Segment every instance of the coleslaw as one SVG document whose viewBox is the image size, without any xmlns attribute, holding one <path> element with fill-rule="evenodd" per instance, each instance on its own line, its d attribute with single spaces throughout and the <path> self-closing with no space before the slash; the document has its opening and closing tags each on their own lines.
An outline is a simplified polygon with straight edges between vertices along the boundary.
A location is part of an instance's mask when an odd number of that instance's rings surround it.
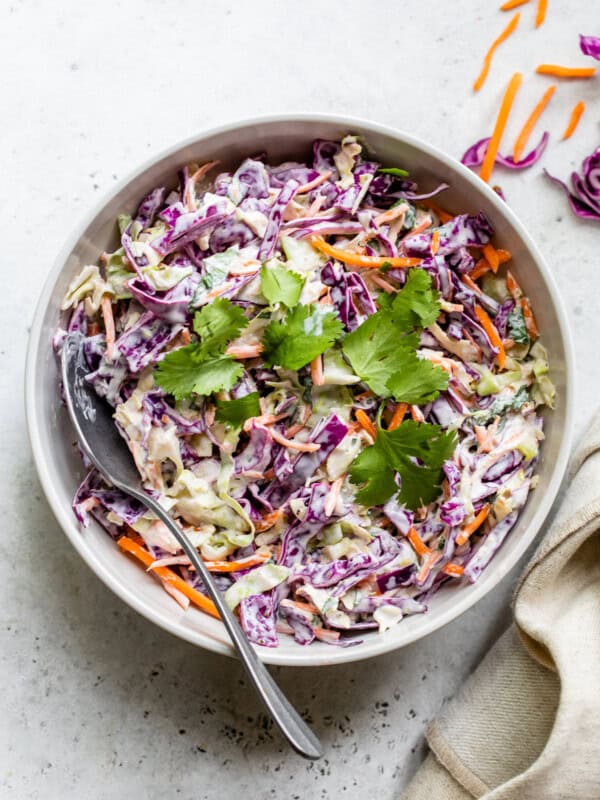
<svg viewBox="0 0 600 800">
<path fill-rule="evenodd" d="M 82 333 L 91 384 L 114 408 L 115 423 L 128 444 L 145 487 L 178 520 L 207 563 L 251 642 L 275 648 L 281 635 L 291 635 L 302 646 L 317 640 L 340 646 L 354 645 L 365 630 L 385 631 L 409 615 L 426 611 L 429 598 L 443 585 L 475 582 L 511 531 L 536 481 L 535 468 L 543 435 L 542 406 L 552 407 L 554 395 L 547 359 L 528 300 L 506 265 L 511 254 L 492 244 L 494 233 L 484 214 L 450 214 L 436 204 L 445 184 L 423 194 L 403 166 L 383 168 L 354 135 L 338 141 L 314 141 L 312 160 L 271 165 L 264 156 L 245 159 L 234 171 L 219 172 L 217 162 L 184 166 L 176 189 L 157 188 L 142 200 L 135 214 L 118 217 L 119 247 L 80 269 L 63 301 L 64 323 L 53 340 L 58 353 L 67 330 Z M 125 552 L 141 561 L 177 603 L 215 613 L 201 582 L 168 529 L 140 504 L 108 484 L 90 464 L 72 505 L 82 527 L 95 518 Z"/>
</svg>

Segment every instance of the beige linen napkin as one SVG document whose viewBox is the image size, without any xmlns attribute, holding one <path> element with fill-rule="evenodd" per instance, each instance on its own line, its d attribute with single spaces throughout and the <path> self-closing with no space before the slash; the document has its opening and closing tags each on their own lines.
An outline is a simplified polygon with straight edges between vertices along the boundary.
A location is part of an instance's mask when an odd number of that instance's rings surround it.
<svg viewBox="0 0 600 800">
<path fill-rule="evenodd" d="M 427 738 L 431 751 L 400 800 L 468 800 L 473 797 L 488 800 L 600 800 L 600 414 L 597 414 L 574 458 L 563 503 L 551 527 L 521 579 L 514 598 L 515 624 L 500 638 L 471 677 L 428 730 Z"/>
</svg>

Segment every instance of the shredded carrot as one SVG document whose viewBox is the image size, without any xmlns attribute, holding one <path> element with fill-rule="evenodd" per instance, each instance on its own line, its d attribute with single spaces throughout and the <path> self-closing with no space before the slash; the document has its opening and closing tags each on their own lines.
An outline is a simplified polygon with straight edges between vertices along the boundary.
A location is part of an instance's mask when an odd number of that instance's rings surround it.
<svg viewBox="0 0 600 800">
<path fill-rule="evenodd" d="M 461 565 L 453 563 L 447 563 L 440 571 L 450 576 L 456 577 L 460 577 L 464 572 L 464 567 Z"/>
<path fill-rule="evenodd" d="M 334 642 L 338 641 L 340 637 L 340 633 L 337 631 L 335 631 L 321 627 L 316 627 L 312 629 L 316 638 L 322 641 L 329 642 Z"/>
<path fill-rule="evenodd" d="M 418 534 L 415 528 L 411 527 L 407 535 L 409 541 L 416 553 L 420 556 L 424 556 L 430 554 L 431 552 L 430 548 L 425 544 Z"/>
<path fill-rule="evenodd" d="M 377 268 L 387 265 L 394 267 L 412 267 L 417 266 L 421 263 L 422 259 L 417 258 L 397 257 L 378 257 L 362 255 L 339 249 L 327 243 L 320 237 L 312 237 L 311 242 L 314 247 L 321 252 L 337 260 L 350 265 L 365 268 Z"/>
<path fill-rule="evenodd" d="M 491 176 L 502 137 L 517 93 L 521 85 L 523 78 L 523 74 L 517 72 L 511 77 L 503 98 L 491 138 L 486 151 L 480 173 L 481 179 L 488 183 Z"/>
<path fill-rule="evenodd" d="M 538 28 L 542 25 L 545 20 L 547 9 L 547 0 L 538 0 L 537 12 L 536 13 L 535 27 Z"/>
<path fill-rule="evenodd" d="M 280 421 L 287 417 L 286 412 L 278 415 L 270 414 L 264 414 L 257 416 L 248 418 L 244 423 L 243 428 L 244 432 L 249 432 L 254 425 L 268 426 Z"/>
<path fill-rule="evenodd" d="M 332 171 L 327 171 L 322 173 L 316 178 L 309 182 L 299 187 L 296 191 L 296 195 L 306 193 L 312 190 L 328 180 L 332 175 Z"/>
<path fill-rule="evenodd" d="M 476 263 L 474 269 L 468 274 L 473 282 L 478 279 L 491 270 L 490 263 L 484 258 L 480 258 Z"/>
<path fill-rule="evenodd" d="M 421 220 L 421 222 L 416 225 L 408 232 L 407 237 L 409 237 L 421 233 L 431 226 L 432 222 L 431 217 L 427 216 Z"/>
<path fill-rule="evenodd" d="M 519 300 L 523 295 L 522 289 L 510 271 L 507 271 L 506 280 L 506 284 L 509 291 L 514 300 Z"/>
<path fill-rule="evenodd" d="M 500 6 L 500 10 L 505 11 L 513 10 L 513 9 L 525 4 L 529 2 L 529 0 L 508 0 L 504 4 Z"/>
<path fill-rule="evenodd" d="M 283 510 L 279 508 L 263 515 L 263 517 L 259 520 L 254 522 L 255 528 L 257 532 L 263 532 L 273 527 L 283 515 Z"/>
<path fill-rule="evenodd" d="M 425 200 L 419 201 L 419 205 L 423 206 L 434 212 L 438 218 L 443 224 L 453 219 L 454 215 L 448 212 L 442 208 L 432 201 L 427 199 Z"/>
<path fill-rule="evenodd" d="M 456 545 L 463 545 L 469 538 L 483 523 L 489 514 L 491 508 L 491 504 L 485 504 L 471 522 L 464 526 L 461 532 L 456 539 Z"/>
<path fill-rule="evenodd" d="M 462 282 L 478 294 L 481 294 L 481 290 L 480 287 L 476 285 L 470 275 L 465 274 L 461 276 Z"/>
<path fill-rule="evenodd" d="M 219 619 L 219 615 L 213 602 L 188 584 L 173 571 L 166 567 L 159 567 L 152 571 L 164 582 L 169 584 L 187 597 L 202 610 Z M 122 536 L 117 543 L 120 548 L 133 556 L 143 563 L 146 567 L 150 567 L 154 560 L 153 556 L 132 539 L 126 536 Z"/>
<path fill-rule="evenodd" d="M 183 200 L 188 211 L 194 211 L 196 207 L 194 196 L 194 191 L 196 183 L 211 169 L 219 164 L 219 161 L 212 161 L 200 166 L 190 177 L 186 185 Z"/>
<path fill-rule="evenodd" d="M 398 403 L 395 409 L 392 417 L 388 426 L 388 430 L 394 430 L 400 425 L 403 420 L 406 413 L 408 407 L 408 403 Z"/>
<path fill-rule="evenodd" d="M 320 386 L 324 384 L 323 362 L 321 355 L 317 355 L 311 362 L 310 368 L 311 372 L 311 378 L 313 385 Z"/>
<path fill-rule="evenodd" d="M 285 430 L 285 436 L 288 438 L 294 436 L 301 430 L 305 427 L 303 423 L 295 423 Z"/>
<path fill-rule="evenodd" d="M 417 584 L 423 583 L 428 576 L 432 568 L 442 556 L 442 554 L 438 552 L 431 552 L 426 557 L 421 567 L 415 577 Z"/>
<path fill-rule="evenodd" d="M 540 100 L 536 105 L 527 119 L 515 142 L 513 153 L 513 159 L 515 163 L 519 162 L 524 149 L 531 134 L 538 120 L 545 109 L 556 90 L 556 85 L 552 84 L 545 92 Z"/>
<path fill-rule="evenodd" d="M 396 293 L 398 290 L 387 281 L 383 279 L 379 273 L 375 271 L 369 272 L 369 278 L 378 286 L 384 290 L 388 294 Z"/>
<path fill-rule="evenodd" d="M 189 328 L 185 327 L 180 333 L 179 336 L 182 343 L 182 344 L 186 345 L 190 343 L 191 341 L 191 333 Z"/>
<path fill-rule="evenodd" d="M 110 361 L 113 357 L 116 337 L 114 319 L 112 309 L 112 305 L 111 296 L 108 294 L 104 294 L 101 301 L 101 309 L 105 328 L 106 344 L 106 356 Z"/>
<path fill-rule="evenodd" d="M 570 138 L 575 131 L 584 112 L 586 107 L 585 101 L 579 101 L 572 110 L 568 124 L 562 136 L 563 140 Z"/>
<path fill-rule="evenodd" d="M 226 354 L 232 357 L 232 358 L 242 360 L 256 358 L 263 351 L 263 347 L 262 343 L 250 344 L 242 344 L 238 345 L 230 344 L 226 350 Z"/>
<path fill-rule="evenodd" d="M 493 272 L 496 273 L 499 267 L 500 263 L 499 255 L 496 250 L 490 243 L 484 245 L 482 249 L 482 253 L 488 262 Z"/>
<path fill-rule="evenodd" d="M 539 338 L 539 332 L 532 309 L 526 297 L 522 297 L 520 301 L 523 314 L 525 321 L 526 328 L 530 338 L 535 339 Z"/>
<path fill-rule="evenodd" d="M 394 206 L 378 215 L 374 219 L 375 224 L 378 225 L 386 224 L 405 216 L 408 206 L 405 204 L 401 204 L 397 206 Z"/>
<path fill-rule="evenodd" d="M 330 486 L 330 491 L 327 497 L 324 507 L 325 516 L 331 516 L 335 510 L 341 491 L 343 485 L 344 477 L 342 476 L 333 481 Z"/>
<path fill-rule="evenodd" d="M 590 78 L 594 76 L 596 71 L 594 67 L 584 68 L 577 68 L 551 64 L 540 64 L 536 69 L 536 73 L 546 75 L 550 75 L 561 78 L 571 78 L 575 79 L 580 78 Z"/>
<path fill-rule="evenodd" d="M 410 405 L 410 411 L 412 420 L 419 423 L 423 423 L 425 420 L 424 416 L 420 409 L 417 405 Z"/>
<path fill-rule="evenodd" d="M 364 410 L 358 408 L 355 412 L 356 419 L 363 429 L 374 439 L 375 439 L 377 435 L 377 431 L 375 426 Z"/>
<path fill-rule="evenodd" d="M 492 43 L 485 55 L 482 69 L 473 86 L 474 91 L 479 91 L 485 82 L 490 69 L 493 56 L 496 50 L 514 31 L 517 27 L 520 19 L 520 14 L 518 11 L 512 18 L 506 27 L 498 37 Z"/>
<path fill-rule="evenodd" d="M 438 229 L 433 232 L 431 243 L 431 254 L 434 255 L 438 252 L 440 244 L 440 234 Z"/>
<path fill-rule="evenodd" d="M 258 551 L 252 555 L 238 561 L 206 561 L 205 563 L 210 572 L 225 573 L 234 572 L 246 569 L 250 567 L 257 566 L 267 561 L 271 558 L 271 553 L 266 551 L 262 552 Z"/>
<path fill-rule="evenodd" d="M 498 349 L 497 361 L 499 369 L 503 369 L 506 361 L 506 355 L 501 337 L 486 311 L 480 305 L 475 305 L 474 309 L 477 317 L 488 336 L 493 346 Z"/>
<path fill-rule="evenodd" d="M 301 442 L 288 439 L 277 431 L 273 429 L 270 432 L 272 439 L 283 446 L 300 452 L 314 452 L 320 449 L 320 444 L 308 442 Z"/>
<path fill-rule="evenodd" d="M 318 609 L 313 603 L 293 600 L 287 598 L 281 601 L 281 605 L 284 607 L 291 607 L 304 612 L 308 613 L 312 615 L 318 615 L 319 613 Z"/>
</svg>

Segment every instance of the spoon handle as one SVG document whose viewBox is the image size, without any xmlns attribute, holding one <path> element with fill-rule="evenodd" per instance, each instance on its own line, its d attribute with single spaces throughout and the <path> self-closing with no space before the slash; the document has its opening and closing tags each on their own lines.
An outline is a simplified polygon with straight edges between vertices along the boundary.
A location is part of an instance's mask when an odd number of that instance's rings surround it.
<svg viewBox="0 0 600 800">
<path fill-rule="evenodd" d="M 149 508 L 168 528 L 180 544 L 201 578 L 210 597 L 217 609 L 223 623 L 256 691 L 278 727 L 294 749 L 304 758 L 317 759 L 323 755 L 322 747 L 318 739 L 283 694 L 245 636 L 234 614 L 224 600 L 204 562 L 184 532 L 165 510 L 152 498 L 145 493 L 127 487 L 126 491 L 132 494 Z"/>
</svg>

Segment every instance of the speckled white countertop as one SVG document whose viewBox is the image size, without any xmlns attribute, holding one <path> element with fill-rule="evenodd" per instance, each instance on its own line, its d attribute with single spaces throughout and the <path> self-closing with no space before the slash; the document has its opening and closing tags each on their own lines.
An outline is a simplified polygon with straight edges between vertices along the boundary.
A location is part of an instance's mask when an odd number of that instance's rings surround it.
<svg viewBox="0 0 600 800">
<path fill-rule="evenodd" d="M 1 652 L 0 796 L 10 798 L 117 800 L 127 797 L 293 799 L 395 797 L 421 761 L 425 723 L 462 682 L 509 619 L 508 602 L 516 571 L 466 615 L 418 644 L 370 662 L 318 670 L 274 669 L 276 678 L 321 737 L 328 753 L 319 763 L 307 763 L 290 753 L 262 714 L 236 662 L 204 652 L 169 636 L 129 610 L 100 583 L 74 552 L 49 511 L 33 468 L 23 417 L 22 379 L 27 333 L 41 281 L 62 242 L 75 223 L 118 178 L 162 148 L 207 127 L 260 113 L 301 110 L 332 111 L 366 117 L 407 129 L 459 157 L 469 143 L 488 133 L 509 72 L 518 67 L 527 74 L 511 129 L 514 133 L 549 80 L 531 75 L 538 62 L 585 63 L 577 48 L 577 33 L 600 34 L 591 4 L 551 1 L 546 25 L 533 30 L 533 7 L 522 8 L 521 31 L 498 52 L 489 82 L 477 97 L 469 90 L 485 47 L 508 20 L 485 0 L 344 2 L 153 0 L 45 3 L 40 0 L 5 0 L 0 10 L 1 142 L 3 187 L 0 220 L 3 283 L 0 328 L 1 443 L 4 478 L 0 484 L 3 515 L 0 564 Z M 497 173 L 508 199 L 537 240 L 556 275 L 574 329 L 578 369 L 577 426 L 581 433 L 600 389 L 599 226 L 574 220 L 557 188 L 547 186 L 537 167 L 522 176 Z M 588 100 L 588 112 L 572 141 L 553 143 L 544 161 L 553 172 L 566 176 L 598 142 L 598 82 L 562 84 L 546 116 L 550 131 L 560 133 L 572 106 L 580 97 Z"/>
</svg>

